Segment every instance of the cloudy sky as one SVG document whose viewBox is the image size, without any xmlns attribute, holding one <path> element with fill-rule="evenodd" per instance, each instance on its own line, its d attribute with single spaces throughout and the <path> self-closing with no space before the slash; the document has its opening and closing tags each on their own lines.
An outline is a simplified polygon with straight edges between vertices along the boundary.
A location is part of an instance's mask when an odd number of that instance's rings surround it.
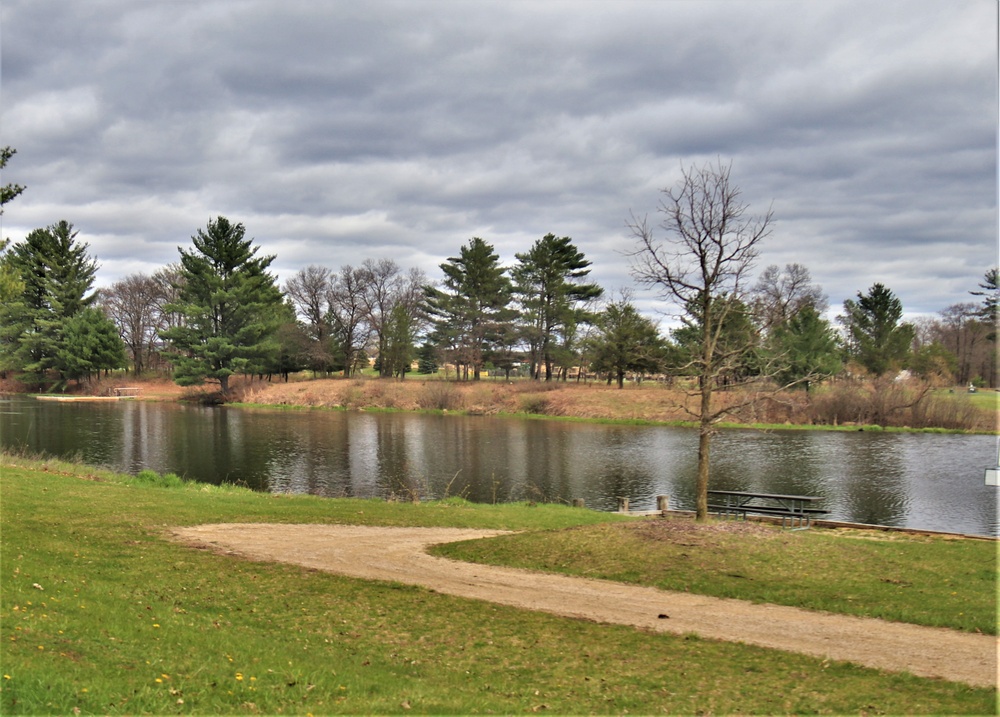
<svg viewBox="0 0 1000 717">
<path fill-rule="evenodd" d="M 681 167 L 723 160 L 753 211 L 774 210 L 774 228 L 758 266 L 804 264 L 836 307 L 879 281 L 899 295 L 909 315 L 930 314 L 963 301 L 997 259 L 997 0 L 664 0 L 410 1 L 284 0 L 4 0 L 0 6 L 0 143 L 17 149 L 0 182 L 28 185 L 2 216 L 2 236 L 20 241 L 29 230 L 67 219 L 99 262 L 98 286 L 175 262 L 196 231 L 218 214 L 243 223 L 282 281 L 310 263 L 334 268 L 384 256 L 439 279 L 438 265 L 475 235 L 493 243 L 506 264 L 546 233 L 571 237 L 593 263 L 592 277 L 610 291 L 629 287 L 629 212 L 655 220 L 661 189 L 675 186 Z"/>
</svg>

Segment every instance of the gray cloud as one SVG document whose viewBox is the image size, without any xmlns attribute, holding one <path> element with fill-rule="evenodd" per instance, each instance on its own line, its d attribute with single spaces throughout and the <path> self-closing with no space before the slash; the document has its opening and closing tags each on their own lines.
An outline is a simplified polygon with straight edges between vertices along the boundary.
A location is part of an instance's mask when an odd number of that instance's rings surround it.
<svg viewBox="0 0 1000 717">
<path fill-rule="evenodd" d="M 507 262 L 547 232 L 571 236 L 593 262 L 593 277 L 611 291 L 628 286 L 628 212 L 655 214 L 660 189 L 674 184 L 682 164 L 732 159 L 734 177 L 757 212 L 773 206 L 777 222 L 760 264 L 798 262 L 808 266 L 835 306 L 879 280 L 898 293 L 911 314 L 931 313 L 963 300 L 997 258 L 997 7 L 992 0 L 800 3 L 789 0 L 498 3 L 203 0 L 199 2 L 6 0 L 3 7 L 1 143 L 18 149 L 3 178 L 29 186 L 3 215 L 3 235 L 17 240 L 32 229 L 64 218 L 74 223 L 101 264 L 100 284 L 173 262 L 198 228 L 220 213 L 245 224 L 282 279 L 312 262 L 335 267 L 385 255 L 437 277 L 437 265 L 474 235 L 492 242 Z"/>
</svg>

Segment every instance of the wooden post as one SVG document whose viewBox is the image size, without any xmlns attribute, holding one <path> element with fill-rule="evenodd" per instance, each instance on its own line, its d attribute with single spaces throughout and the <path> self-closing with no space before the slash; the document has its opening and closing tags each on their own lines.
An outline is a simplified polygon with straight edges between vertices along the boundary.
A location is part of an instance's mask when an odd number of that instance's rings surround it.
<svg viewBox="0 0 1000 717">
<path fill-rule="evenodd" d="M 573 499 L 572 506 L 578 508 L 585 508 L 585 503 L 584 499 L 580 498 L 575 498 L 577 499 Z"/>
<path fill-rule="evenodd" d="M 657 509 L 665 516 L 669 509 L 669 495 L 657 495 Z"/>
<path fill-rule="evenodd" d="M 629 497 L 618 497 L 618 512 L 625 513 L 629 512 Z"/>
</svg>

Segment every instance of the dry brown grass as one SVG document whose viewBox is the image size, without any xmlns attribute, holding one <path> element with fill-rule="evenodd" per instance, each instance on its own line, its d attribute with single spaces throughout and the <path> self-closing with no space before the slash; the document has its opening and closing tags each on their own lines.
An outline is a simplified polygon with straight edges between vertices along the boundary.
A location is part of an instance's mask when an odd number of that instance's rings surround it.
<svg viewBox="0 0 1000 717">
<path fill-rule="evenodd" d="M 487 415 L 523 413 L 552 416 L 623 421 L 675 422 L 696 420 L 697 397 L 679 387 L 652 382 L 628 385 L 623 389 L 601 383 L 513 381 L 450 381 L 412 377 L 403 381 L 371 378 L 299 379 L 290 382 L 233 377 L 231 401 L 271 405 L 359 409 L 438 410 Z M 803 391 L 788 391 L 738 408 L 724 420 L 735 423 L 781 425 L 871 425 L 996 431 L 998 413 L 945 393 L 929 393 L 916 406 L 909 406 L 914 388 L 892 383 L 837 381 L 809 394 Z M 165 378 L 136 379 L 125 376 L 71 386 L 70 392 L 106 396 L 116 387 L 139 385 L 144 400 L 184 400 L 208 402 L 219 400 L 217 383 L 193 388 L 180 387 Z M 718 390 L 713 399 L 714 408 L 741 404 L 749 397 L 745 390 Z M 11 380 L 0 386 L 0 391 L 17 392 L 18 384 Z"/>
<path fill-rule="evenodd" d="M 244 390 L 242 401 L 262 404 L 410 410 L 444 410 L 486 415 L 505 413 L 528 413 L 541 415 L 615 420 L 666 421 L 693 420 L 693 415 L 684 410 L 685 405 L 695 408 L 694 399 L 681 390 L 658 384 L 629 385 L 622 389 L 600 383 L 539 383 L 530 381 L 506 382 L 486 380 L 478 382 L 458 382 L 412 378 L 401 381 L 335 378 L 283 383 L 255 383 Z M 779 423 L 789 421 L 795 413 L 782 405 L 775 409 L 759 407 L 754 411 L 744 410 L 738 416 L 750 422 L 767 418 Z M 716 396 L 717 403 L 741 401 L 743 394 L 719 392 Z"/>
<path fill-rule="evenodd" d="M 253 403 L 409 410 L 444 410 L 486 415 L 517 413 L 593 419 L 669 422 L 694 421 L 698 398 L 680 388 L 649 382 L 620 389 L 600 383 L 554 382 L 550 384 L 527 381 L 504 382 L 500 381 L 460 382 L 410 378 L 400 382 L 367 378 L 314 380 L 288 383 L 256 383 L 246 389 L 243 400 Z M 872 424 L 919 428 L 934 427 L 989 431 L 996 426 L 996 413 L 928 394 L 917 407 L 895 409 L 908 403 L 908 389 L 843 383 L 809 394 L 802 391 L 783 392 L 738 408 L 724 420 L 741 424 L 802 425 Z M 717 391 L 712 400 L 716 408 L 744 403 L 749 396 L 745 390 Z"/>
</svg>

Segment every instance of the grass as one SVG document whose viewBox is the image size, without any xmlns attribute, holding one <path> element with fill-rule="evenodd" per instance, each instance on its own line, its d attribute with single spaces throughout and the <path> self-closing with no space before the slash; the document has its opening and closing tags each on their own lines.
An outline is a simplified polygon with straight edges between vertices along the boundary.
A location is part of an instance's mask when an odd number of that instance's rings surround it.
<svg viewBox="0 0 1000 717">
<path fill-rule="evenodd" d="M 944 538 L 865 530 L 831 530 L 787 531 L 775 526 L 742 522 L 719 523 L 701 530 L 684 518 L 582 527 L 558 532 L 518 534 L 487 540 L 437 546 L 435 553 L 462 560 L 529 568 L 698 593 L 975 632 L 996 634 L 997 546 L 996 541 Z"/>
<path fill-rule="evenodd" d="M 583 524 L 608 525 L 618 517 L 559 506 L 472 505 L 458 499 L 418 505 L 258 494 L 242 489 L 125 478 L 92 469 L 6 457 L 0 460 L 2 552 L 0 556 L 0 711 L 4 714 L 207 714 L 464 713 L 549 711 L 559 713 L 814 713 L 981 714 L 995 712 L 995 692 L 958 684 L 899 675 L 765 649 L 566 619 L 437 594 L 424 589 L 338 577 L 289 565 L 252 562 L 172 544 L 165 536 L 167 527 L 220 521 L 437 525 L 507 528 L 584 537 Z"/>
<path fill-rule="evenodd" d="M 977 407 L 984 410 L 995 411 L 1000 411 L 1000 392 L 982 390 L 975 393 L 958 394 L 963 398 L 955 400 L 965 400 Z"/>
</svg>

